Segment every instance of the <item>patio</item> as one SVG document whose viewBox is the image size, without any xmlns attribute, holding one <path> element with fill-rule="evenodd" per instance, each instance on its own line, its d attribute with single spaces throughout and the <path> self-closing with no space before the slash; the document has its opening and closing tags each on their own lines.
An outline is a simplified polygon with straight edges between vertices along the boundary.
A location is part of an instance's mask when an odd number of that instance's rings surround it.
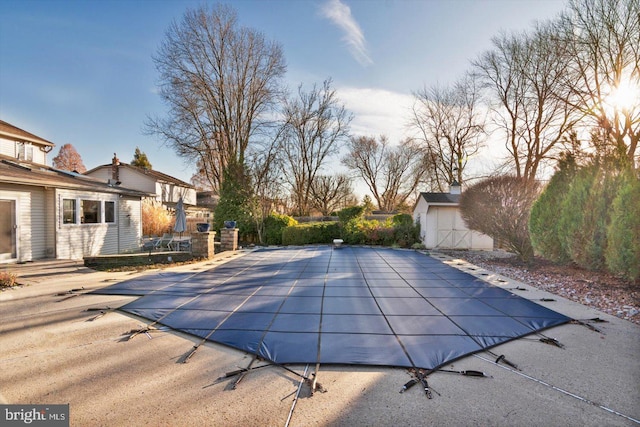
<svg viewBox="0 0 640 427">
<path fill-rule="evenodd" d="M 235 377 L 224 378 L 228 372 L 248 367 L 253 356 L 217 343 L 205 343 L 186 363 L 182 361 L 202 339 L 162 327 L 129 340 L 130 331 L 144 329 L 148 321 L 118 310 L 138 297 L 86 293 L 121 281 L 150 277 L 158 272 L 96 272 L 77 265 L 53 275 L 51 263 L 31 263 L 22 267 L 30 274 L 23 287 L 0 292 L 0 376 L 0 403 L 70 403 L 71 425 L 119 426 L 138 425 L 293 425 L 407 425 L 476 425 L 519 426 L 542 425 L 622 426 L 639 425 L 640 413 L 640 366 L 637 362 L 639 326 L 455 259 L 444 257 L 440 260 L 504 289 L 521 288 L 520 295 L 574 319 L 600 318 L 609 322 L 598 325 L 599 333 L 577 324 L 563 324 L 547 332 L 564 344 L 563 349 L 526 338 L 513 340 L 493 349 L 518 365 L 516 371 L 483 352 L 446 364 L 446 370 L 483 370 L 490 378 L 472 378 L 439 371 L 428 377 L 435 398 L 427 400 L 420 385 L 401 394 L 397 392 L 410 378 L 406 369 L 364 366 L 323 366 L 319 380 L 327 391 L 310 397 L 309 386 L 300 380 L 300 374 L 310 374 L 314 366 L 288 365 L 296 374 L 275 366 L 252 370 L 234 390 Z M 225 252 L 208 261 L 165 269 L 164 273 L 195 274 L 213 271 L 253 252 Z"/>
</svg>

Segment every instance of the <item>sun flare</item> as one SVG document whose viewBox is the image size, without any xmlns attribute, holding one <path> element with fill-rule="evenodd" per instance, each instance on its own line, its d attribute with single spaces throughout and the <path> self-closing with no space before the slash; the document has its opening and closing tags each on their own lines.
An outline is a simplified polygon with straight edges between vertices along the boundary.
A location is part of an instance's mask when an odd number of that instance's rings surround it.
<svg viewBox="0 0 640 427">
<path fill-rule="evenodd" d="M 636 108 L 640 107 L 640 86 L 637 82 L 633 82 L 629 79 L 623 79 L 618 86 L 613 88 L 606 98 L 605 101 L 608 106 L 616 110 L 628 112 Z"/>
</svg>

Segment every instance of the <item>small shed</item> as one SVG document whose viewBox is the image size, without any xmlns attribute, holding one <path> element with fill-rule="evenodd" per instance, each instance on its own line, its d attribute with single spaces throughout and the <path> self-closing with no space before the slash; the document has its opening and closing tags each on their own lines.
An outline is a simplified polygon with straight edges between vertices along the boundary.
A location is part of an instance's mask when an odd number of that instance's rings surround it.
<svg viewBox="0 0 640 427">
<path fill-rule="evenodd" d="M 459 205 L 461 190 L 459 184 L 454 181 L 448 193 L 436 192 L 437 193 L 421 192 L 413 212 L 414 221 L 420 224 L 422 242 L 427 249 L 460 249 L 493 250 L 493 239 L 487 235 L 468 229 L 460 214 Z"/>
</svg>

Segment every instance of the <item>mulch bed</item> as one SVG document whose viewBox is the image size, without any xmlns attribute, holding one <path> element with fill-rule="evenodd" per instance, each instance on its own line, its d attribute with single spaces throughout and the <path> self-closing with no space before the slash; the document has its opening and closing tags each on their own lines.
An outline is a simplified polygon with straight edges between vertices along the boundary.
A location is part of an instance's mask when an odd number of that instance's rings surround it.
<svg viewBox="0 0 640 427">
<path fill-rule="evenodd" d="M 441 252 L 454 257 L 459 258 L 486 269 L 537 288 L 577 302 L 615 316 L 640 324 L 640 284 L 635 284 L 607 273 L 587 270 L 581 268 L 575 265 L 558 265 L 543 259 L 537 258 L 530 264 L 526 264 L 520 261 L 512 254 L 502 251 L 442 251 Z"/>
</svg>

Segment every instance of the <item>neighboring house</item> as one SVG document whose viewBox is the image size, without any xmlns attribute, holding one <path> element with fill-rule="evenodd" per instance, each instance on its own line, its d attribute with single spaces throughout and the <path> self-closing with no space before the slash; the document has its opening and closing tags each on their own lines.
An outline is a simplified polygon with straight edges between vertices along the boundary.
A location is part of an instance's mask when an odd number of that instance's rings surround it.
<svg viewBox="0 0 640 427">
<path fill-rule="evenodd" d="M 115 153 L 111 164 L 102 165 L 85 172 L 85 175 L 100 179 L 106 180 L 116 185 L 122 185 L 126 187 L 153 194 L 153 198 L 164 205 L 167 210 L 173 212 L 178 201 L 182 196 L 187 218 L 187 233 L 195 232 L 197 223 L 210 223 L 212 218 L 215 204 L 208 206 L 206 202 L 217 203 L 212 195 L 201 197 L 193 185 L 158 171 L 135 166 L 120 162 Z"/>
<path fill-rule="evenodd" d="M 198 222 L 202 222 L 211 223 L 213 219 L 215 209 L 219 202 L 219 196 L 216 192 L 208 190 L 210 191 L 197 191 L 197 207 L 199 211 L 192 216 L 198 219 Z M 190 213 L 188 210 L 187 214 L 189 217 Z"/>
<path fill-rule="evenodd" d="M 196 188 L 190 184 L 160 172 L 154 170 L 130 165 L 126 163 L 120 162 L 115 153 L 111 164 L 102 165 L 87 171 L 85 175 L 111 182 L 116 185 L 120 185 L 155 195 L 155 199 L 170 209 L 174 209 L 177 202 L 182 196 L 184 205 L 187 207 L 196 205 Z"/>
<path fill-rule="evenodd" d="M 113 254 L 138 250 L 142 231 L 141 216 L 141 200 L 150 194 L 125 188 L 71 172 L 57 170 L 48 166 L 46 156 L 53 148 L 55 144 L 0 120 L 0 262 L 23 262 L 47 258 L 70 259 L 81 259 L 86 256 Z"/>
<path fill-rule="evenodd" d="M 493 249 L 493 238 L 467 228 L 460 214 L 459 203 L 461 193 L 459 184 L 454 181 L 451 186 L 449 193 L 421 193 L 415 206 L 413 214 L 414 220 L 420 224 L 422 242 L 427 249 L 470 249 L 489 250 Z"/>
</svg>

